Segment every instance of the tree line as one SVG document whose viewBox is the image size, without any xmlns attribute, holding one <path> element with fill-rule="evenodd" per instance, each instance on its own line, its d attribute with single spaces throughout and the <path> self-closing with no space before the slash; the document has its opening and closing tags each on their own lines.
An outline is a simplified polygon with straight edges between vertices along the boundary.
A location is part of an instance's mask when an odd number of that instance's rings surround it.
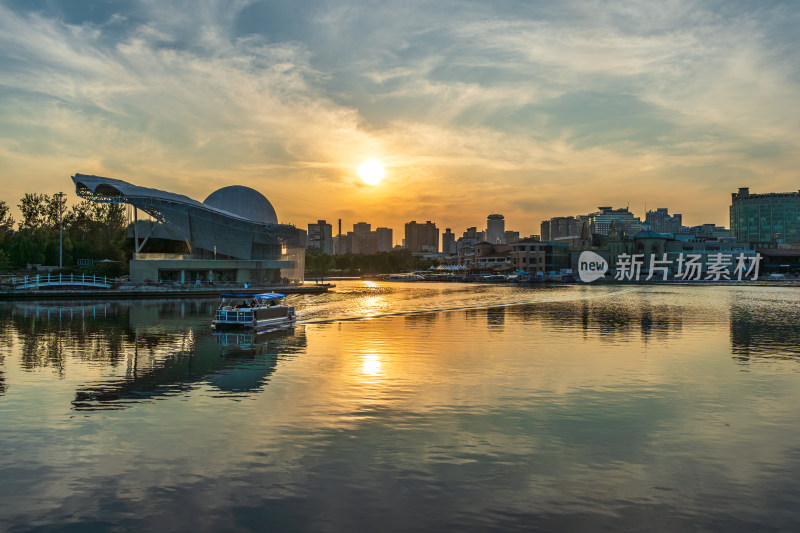
<svg viewBox="0 0 800 533">
<path fill-rule="evenodd" d="M 84 269 L 103 275 L 119 275 L 126 272 L 132 244 L 127 240 L 127 217 L 124 205 L 99 203 L 85 200 L 68 207 L 66 194 L 60 192 L 52 195 L 33 193 L 26 193 L 18 204 L 22 217 L 18 223 L 12 216 L 9 205 L 4 201 L 0 201 L 0 271 L 23 269 L 32 264 L 59 266 L 59 231 L 61 230 L 63 242 L 63 271 L 75 271 L 78 259 L 107 260 L 118 262 Z M 312 251 L 306 253 L 305 271 L 307 275 L 327 276 L 332 273 L 355 276 L 367 273 L 388 273 L 427 269 L 436 262 L 416 258 L 407 250 L 361 255 L 350 254 L 337 256 Z"/>
<path fill-rule="evenodd" d="M 79 259 L 120 261 L 112 266 L 96 266 L 92 270 L 102 274 L 99 270 L 108 269 L 111 276 L 114 270 L 123 271 L 127 269 L 126 229 L 128 224 L 125 209 L 121 204 L 103 204 L 84 200 L 67 208 L 67 195 L 60 192 L 55 194 L 26 193 L 18 205 L 23 219 L 17 223 L 11 214 L 9 205 L 4 201 L 0 201 L 0 270 L 11 270 L 25 268 L 28 264 L 59 265 L 59 234 L 61 229 L 63 250 L 63 264 L 66 270 L 74 269 Z"/>
<path fill-rule="evenodd" d="M 306 275 L 317 276 L 328 276 L 334 273 L 338 275 L 353 276 L 369 273 L 394 273 L 406 271 L 423 270 L 435 265 L 434 261 L 414 257 L 409 250 L 401 250 L 365 255 L 348 254 L 344 255 L 332 255 L 310 251 L 306 253 L 305 269 Z"/>
</svg>

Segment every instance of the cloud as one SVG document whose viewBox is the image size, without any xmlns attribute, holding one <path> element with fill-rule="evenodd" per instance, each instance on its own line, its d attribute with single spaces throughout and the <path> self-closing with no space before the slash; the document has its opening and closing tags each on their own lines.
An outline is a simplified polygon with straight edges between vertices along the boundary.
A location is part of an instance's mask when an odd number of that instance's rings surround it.
<svg viewBox="0 0 800 533">
<path fill-rule="evenodd" d="M 54 191 L 75 171 L 101 173 L 202 198 L 216 188 L 239 182 L 260 189 L 273 201 L 282 220 L 299 224 L 352 212 L 374 224 L 399 228 L 410 218 L 434 219 L 455 229 L 479 224 L 488 212 L 503 211 L 510 227 L 532 234 L 542 218 L 590 211 L 599 203 L 643 205 L 650 197 L 661 198 L 692 223 L 725 222 L 729 191 L 743 185 L 774 190 L 796 190 L 799 64 L 795 57 L 798 8 L 778 1 L 755 9 L 744 3 L 588 1 L 584 2 L 416 3 L 398 5 L 309 2 L 297 8 L 278 2 L 208 1 L 179 4 L 149 1 L 116 3 L 114 9 L 88 9 L 87 4 L 29 9 L 0 7 L 0 139 L 0 166 L 17 178 L 7 192 L 11 204 L 31 187 Z M 381 158 L 390 167 L 386 185 L 376 188 L 357 187 L 355 168 L 366 158 Z M 711 184 L 700 197 L 686 197 L 700 180 Z"/>
</svg>

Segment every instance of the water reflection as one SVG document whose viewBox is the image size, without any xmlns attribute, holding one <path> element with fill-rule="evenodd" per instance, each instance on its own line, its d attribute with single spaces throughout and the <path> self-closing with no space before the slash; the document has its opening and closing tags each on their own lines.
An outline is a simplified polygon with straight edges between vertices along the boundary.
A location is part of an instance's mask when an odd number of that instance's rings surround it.
<svg viewBox="0 0 800 533">
<path fill-rule="evenodd" d="M 380 354 L 367 354 L 362 357 L 362 373 L 367 376 L 378 376 L 381 372 L 382 361 Z"/>
<path fill-rule="evenodd" d="M 732 302 L 730 314 L 730 337 L 733 356 L 740 361 L 745 362 L 757 359 L 792 359 L 800 361 L 800 305 L 793 301 L 774 301 L 774 297 L 761 299 L 737 299 Z"/>
<path fill-rule="evenodd" d="M 502 331 L 505 325 L 506 311 L 506 307 L 501 307 L 497 308 L 493 308 L 487 309 L 486 316 L 487 314 L 487 324 L 490 330 L 496 330 Z"/>
<path fill-rule="evenodd" d="M 282 353 L 293 353 L 306 345 L 304 330 L 284 329 L 260 334 L 226 334 L 216 335 L 207 330 L 191 330 L 175 339 L 174 349 L 155 357 L 140 353 L 138 341 L 134 346 L 125 375 L 84 385 L 76 393 L 72 406 L 77 410 L 119 409 L 132 401 L 150 400 L 186 392 L 194 389 L 201 384 L 209 385 L 211 390 L 226 396 L 239 397 L 258 392 L 264 387 L 275 370 Z"/>
<path fill-rule="evenodd" d="M 117 304 L 103 303 L 69 304 L 24 302 L 11 304 L 0 313 L 0 325 L 9 344 L 16 338 L 21 346 L 20 354 L 22 367 L 28 370 L 40 368 L 51 368 L 59 375 L 63 375 L 65 358 L 69 355 L 82 359 L 102 360 L 114 365 L 121 361 L 125 344 L 131 340 L 131 332 L 126 328 L 127 316 Z"/>
<path fill-rule="evenodd" d="M 407 328 L 416 329 L 431 329 L 436 323 L 441 314 L 442 313 L 422 313 L 420 314 L 413 314 L 405 316 L 403 318 Z"/>
<path fill-rule="evenodd" d="M 616 301 L 609 306 L 609 301 L 599 300 L 582 300 L 575 302 L 557 302 L 524 306 L 518 311 L 525 321 L 542 321 L 553 327 L 581 329 L 585 336 L 590 334 L 598 336 L 599 340 L 612 342 L 622 339 L 630 339 L 631 334 L 638 332 L 646 341 L 648 337 L 665 338 L 672 333 L 680 333 L 684 321 L 688 318 L 697 319 L 700 313 L 676 303 L 664 303 L 655 305 L 651 302 L 632 300 L 625 302 Z"/>
<path fill-rule="evenodd" d="M 749 288 L 646 287 L 611 295 L 605 287 L 562 287 L 559 291 L 402 284 L 382 292 L 380 285 L 294 300 L 300 314 L 326 320 L 261 338 L 239 335 L 214 336 L 207 326 L 214 301 L 120 302 L 78 311 L 0 306 L 0 381 L 7 390 L 0 399 L 0 509 L 0 530 L 98 529 L 108 524 L 120 530 L 412 530 L 419 531 L 642 530 L 657 521 L 661 529 L 794 530 L 799 518 L 795 502 L 800 496 L 800 414 L 800 375 L 795 364 L 762 364 L 770 357 L 797 360 L 799 293 Z M 761 363 L 756 371 L 743 372 L 731 352 Z M 21 355 L 28 336 L 33 343 L 51 353 Z M 388 301 L 391 317 L 364 317 Z"/>
<path fill-rule="evenodd" d="M 200 300 L 126 301 L 81 304 L 28 302 L 10 304 L 0 308 L 0 326 L 6 346 L 17 344 L 21 369 L 28 371 L 51 369 L 61 379 L 65 379 L 66 362 L 71 359 L 96 366 L 100 372 L 108 375 L 101 380 L 81 385 L 71 406 L 76 410 L 116 409 L 135 401 L 147 400 L 191 390 L 203 384 L 222 395 L 240 396 L 257 392 L 267 383 L 281 356 L 302 349 L 306 344 L 304 330 L 289 329 L 255 335 L 214 335 L 207 325 L 216 301 Z M 0 395 L 7 390 L 4 374 L 0 368 Z"/>
</svg>

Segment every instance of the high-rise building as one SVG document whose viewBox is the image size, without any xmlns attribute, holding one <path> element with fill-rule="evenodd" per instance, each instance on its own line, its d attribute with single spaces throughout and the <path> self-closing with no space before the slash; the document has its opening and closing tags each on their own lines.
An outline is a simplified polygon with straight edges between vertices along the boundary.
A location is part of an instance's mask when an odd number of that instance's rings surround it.
<svg viewBox="0 0 800 533">
<path fill-rule="evenodd" d="M 318 220 L 316 224 L 308 224 L 308 228 L 307 247 L 309 251 L 314 250 L 322 253 L 331 254 L 333 253 L 332 225 L 327 223 L 325 220 Z"/>
<path fill-rule="evenodd" d="M 718 240 L 731 239 L 731 231 L 725 228 L 717 226 L 712 223 L 702 224 L 702 225 L 685 228 L 683 234 L 692 237 L 700 239 L 713 239 Z"/>
<path fill-rule="evenodd" d="M 579 241 L 584 233 L 584 225 L 588 235 L 596 234 L 607 235 L 611 229 L 612 222 L 618 230 L 619 229 L 630 235 L 642 230 L 642 221 L 636 217 L 626 208 L 614 209 L 610 207 L 599 207 L 599 211 L 585 215 L 561 217 L 554 217 L 541 223 L 541 238 L 542 242 L 555 241 L 566 241 L 570 242 Z"/>
<path fill-rule="evenodd" d="M 503 240 L 505 229 L 504 215 L 499 214 L 490 214 L 487 219 L 487 226 L 486 235 L 487 241 L 491 244 L 504 244 Z"/>
<path fill-rule="evenodd" d="M 392 230 L 389 228 L 379 228 L 375 231 L 371 231 L 371 224 L 364 222 L 360 222 L 353 225 L 353 230 L 333 238 L 333 250 L 336 255 L 355 254 L 371 254 L 392 249 Z"/>
<path fill-rule="evenodd" d="M 518 231 L 505 230 L 503 240 L 504 244 L 512 244 L 516 242 L 520 239 L 520 235 Z"/>
<path fill-rule="evenodd" d="M 650 224 L 650 228 L 654 231 L 659 233 L 676 234 L 681 232 L 682 222 L 682 214 L 669 215 L 668 208 L 658 208 L 654 211 L 647 211 L 645 221 Z"/>
<path fill-rule="evenodd" d="M 757 243 L 800 243 L 800 192 L 780 193 L 750 194 L 748 187 L 739 188 L 738 193 L 732 193 L 732 201 L 730 209 L 730 227 L 732 235 L 740 242 Z"/>
<path fill-rule="evenodd" d="M 631 235 L 642 230 L 642 221 L 631 213 L 628 208 L 613 209 L 612 207 L 598 207 L 600 211 L 589 214 L 590 222 L 589 227 L 590 233 L 596 233 L 602 235 L 608 235 L 611 229 L 612 222 L 618 230 L 623 230 L 626 234 Z"/>
<path fill-rule="evenodd" d="M 375 230 L 377 241 L 377 252 L 391 251 L 393 248 L 393 229 L 384 227 L 380 227 Z"/>
<path fill-rule="evenodd" d="M 442 253 L 452 255 L 457 253 L 457 251 L 455 239 L 455 235 L 452 233 L 450 228 L 446 228 L 446 231 L 442 235 Z"/>
<path fill-rule="evenodd" d="M 415 220 L 405 224 L 405 238 L 406 248 L 413 253 L 419 253 L 424 252 L 433 253 L 437 253 L 439 249 L 439 231 L 435 224 L 427 220 L 425 224 L 418 224 Z"/>
<path fill-rule="evenodd" d="M 581 216 L 554 217 L 541 223 L 541 240 L 545 242 L 547 241 L 566 240 L 580 238 L 584 221 L 590 223 L 590 217 L 586 215 L 579 215 Z M 589 227 L 590 232 L 591 234 L 591 227 Z"/>
<path fill-rule="evenodd" d="M 358 235 L 362 235 L 367 234 L 371 231 L 371 224 L 364 222 L 360 222 L 353 225 L 353 232 Z"/>
<path fill-rule="evenodd" d="M 348 236 L 350 247 L 350 253 L 357 254 L 375 254 L 378 250 L 377 239 L 377 235 L 371 231 L 371 224 L 364 222 L 360 222 L 353 225 L 353 232 L 348 232 Z"/>
<path fill-rule="evenodd" d="M 485 232 L 481 231 L 479 232 L 476 227 L 469 227 L 456 242 L 456 247 L 457 251 L 467 247 L 470 247 L 485 241 Z"/>
</svg>

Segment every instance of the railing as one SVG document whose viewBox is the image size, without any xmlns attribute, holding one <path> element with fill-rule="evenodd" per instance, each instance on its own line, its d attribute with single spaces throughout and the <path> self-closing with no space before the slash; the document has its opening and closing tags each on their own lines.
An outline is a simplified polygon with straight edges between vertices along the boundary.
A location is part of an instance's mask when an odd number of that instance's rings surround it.
<svg viewBox="0 0 800 533">
<path fill-rule="evenodd" d="M 49 274 L 43 275 L 38 274 L 27 276 L 12 277 L 5 280 L 15 289 L 25 289 L 45 287 L 64 286 L 89 287 L 110 288 L 116 279 L 105 276 L 101 276 L 81 274 Z"/>
<path fill-rule="evenodd" d="M 218 322 L 235 323 L 250 323 L 253 319 L 253 311 L 226 311 L 222 310 L 216 312 L 215 320 Z"/>
<path fill-rule="evenodd" d="M 147 253 L 137 252 L 133 254 L 133 259 L 138 260 L 176 260 L 199 259 L 199 256 L 192 254 L 163 253 Z"/>
</svg>

